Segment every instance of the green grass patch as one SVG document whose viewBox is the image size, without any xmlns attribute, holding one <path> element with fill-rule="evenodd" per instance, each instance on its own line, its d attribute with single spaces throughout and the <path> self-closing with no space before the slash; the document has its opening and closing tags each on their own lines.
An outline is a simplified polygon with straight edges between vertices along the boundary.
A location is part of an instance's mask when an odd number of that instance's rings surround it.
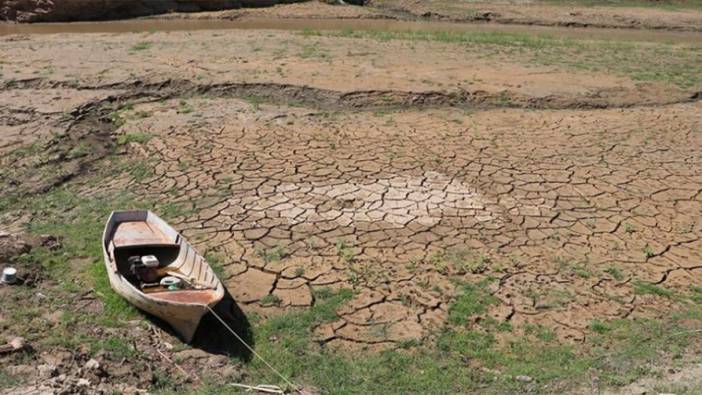
<svg viewBox="0 0 702 395">
<path fill-rule="evenodd" d="M 281 261 L 289 256 L 289 254 L 284 247 L 280 246 L 276 246 L 270 249 L 258 248 L 255 251 L 258 256 L 266 263 Z"/>
<path fill-rule="evenodd" d="M 694 285 L 689 287 L 690 295 L 689 294 L 690 299 L 694 301 L 695 302 L 702 302 L 702 286 L 696 286 Z"/>
<path fill-rule="evenodd" d="M 314 58 L 327 59 L 331 57 L 327 51 L 323 49 L 317 44 L 313 44 L 309 45 L 303 45 L 298 55 L 302 59 Z"/>
<path fill-rule="evenodd" d="M 254 111 L 259 111 L 260 107 L 260 105 L 264 102 L 264 98 L 263 98 L 256 96 L 248 95 L 250 96 L 246 96 L 242 97 L 242 99 L 251 105 Z"/>
<path fill-rule="evenodd" d="M 624 278 L 623 274 L 621 272 L 618 268 L 614 266 L 609 266 L 605 271 L 605 273 L 607 273 L 611 275 L 614 280 L 618 281 L 622 281 Z"/>
<path fill-rule="evenodd" d="M 337 294 L 327 290 L 316 293 L 317 304 L 308 311 L 289 313 L 255 325 L 256 349 L 295 382 L 314 385 L 325 393 L 345 394 L 368 393 L 447 393 L 476 391 L 489 389 L 488 393 L 521 392 L 538 388 L 544 391 L 563 392 L 588 382 L 593 374 L 597 374 L 604 385 L 624 385 L 651 373 L 650 367 L 666 358 L 674 358 L 689 347 L 699 347 L 699 337 L 688 328 L 696 328 L 702 321 L 702 313 L 699 309 L 672 315 L 665 321 L 638 319 L 633 320 L 593 321 L 585 344 L 581 347 L 559 343 L 552 329 L 538 325 L 525 325 L 523 336 L 513 338 L 505 343 L 498 342 L 496 337 L 499 332 L 486 314 L 490 305 L 497 302 L 486 289 L 487 283 L 458 285 L 459 294 L 449 309 L 449 323 L 433 340 L 399 342 L 397 348 L 375 353 L 349 354 L 327 350 L 311 340 L 312 327 L 336 320 L 336 309 L 352 296 L 348 289 Z M 251 382 L 281 382 L 259 362 L 251 362 Z M 532 376 L 533 383 L 521 383 L 512 378 L 518 375 Z M 468 317 L 481 317 L 470 321 Z"/>
<path fill-rule="evenodd" d="M 458 291 L 458 295 L 455 301 L 449 308 L 448 317 L 450 323 L 457 325 L 466 325 L 471 317 L 485 313 L 490 305 L 498 303 L 498 299 L 486 292 L 485 284 L 476 285 L 468 283 L 464 283 L 459 286 Z"/>
<path fill-rule="evenodd" d="M 138 51 L 142 51 L 147 50 L 152 47 L 152 43 L 148 42 L 139 42 L 131 47 L 130 50 L 130 51 L 134 52 Z"/>
<path fill-rule="evenodd" d="M 133 345 L 125 338 L 116 336 L 112 336 L 102 339 L 91 344 L 91 352 L 96 353 L 102 350 L 109 352 L 113 357 L 118 359 L 125 358 L 130 358 L 136 355 L 136 351 Z"/>
<path fill-rule="evenodd" d="M 132 133 L 127 133 L 117 136 L 117 145 L 125 145 L 130 143 L 134 143 L 143 144 L 149 141 L 153 137 L 151 134 L 142 132 L 130 132 Z"/>
<path fill-rule="evenodd" d="M 269 294 L 260 299 L 260 303 L 263 305 L 280 305 L 282 301 L 278 296 L 273 294 Z"/>
<path fill-rule="evenodd" d="M 0 388 L 11 388 L 21 382 L 20 379 L 12 375 L 3 368 L 0 368 Z"/>
<path fill-rule="evenodd" d="M 636 81 L 656 81 L 672 84 L 685 89 L 701 86 L 702 82 L 702 44 L 684 44 L 677 45 L 661 43 L 631 42 L 621 42 L 610 40 L 585 40 L 521 33 L 487 32 L 455 32 L 426 30 L 421 31 L 348 30 L 326 31 L 307 30 L 301 33 L 305 37 L 327 36 L 357 39 L 372 39 L 382 41 L 398 40 L 411 41 L 439 42 L 459 45 L 468 48 L 479 47 L 480 53 L 493 53 L 489 56 L 508 56 L 511 61 L 519 61 L 547 66 L 561 66 L 567 69 L 574 69 L 608 74 L 612 73 L 626 76 Z"/>
<path fill-rule="evenodd" d="M 89 153 L 90 147 L 89 147 L 84 143 L 80 143 L 80 144 L 72 148 L 67 154 L 67 158 L 69 159 L 73 159 L 85 156 Z"/>
<path fill-rule="evenodd" d="M 188 114 L 194 112 L 194 108 L 187 101 L 183 99 L 182 98 L 179 102 L 179 106 L 178 113 L 184 114 Z"/>
<path fill-rule="evenodd" d="M 328 36 L 361 39 L 373 39 L 381 41 L 399 40 L 416 41 L 432 41 L 436 42 L 481 45 L 491 45 L 530 48 L 541 48 L 557 44 L 562 45 L 570 45 L 573 40 L 559 39 L 544 35 L 538 36 L 523 34 L 492 32 L 456 32 L 432 30 L 391 31 L 379 30 L 356 30 L 346 29 L 339 31 L 326 31 L 306 30 L 301 33 L 306 37 Z"/>
<path fill-rule="evenodd" d="M 633 283 L 635 293 L 639 295 L 654 295 L 663 297 L 670 298 L 674 296 L 674 292 L 670 290 L 651 283 L 638 280 L 635 280 Z"/>
<path fill-rule="evenodd" d="M 488 269 L 490 262 L 490 258 L 484 254 L 479 254 L 465 248 L 452 248 L 439 255 L 435 255 L 432 257 L 434 265 L 440 268 L 448 269 L 449 264 L 457 273 L 481 273 Z"/>
<path fill-rule="evenodd" d="M 356 259 L 357 251 L 345 240 L 338 240 L 335 246 L 337 254 L 343 261 L 349 264 L 353 263 Z"/>
<path fill-rule="evenodd" d="M 224 259 L 219 253 L 210 252 L 205 255 L 205 258 L 207 262 L 212 269 L 219 279 L 224 279 L 226 274 L 223 266 L 225 257 Z"/>
</svg>

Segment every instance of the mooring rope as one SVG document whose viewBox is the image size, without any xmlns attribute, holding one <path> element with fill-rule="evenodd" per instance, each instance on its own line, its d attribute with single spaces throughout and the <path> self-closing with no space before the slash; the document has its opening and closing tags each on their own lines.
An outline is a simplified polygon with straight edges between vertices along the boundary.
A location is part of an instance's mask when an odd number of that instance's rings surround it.
<svg viewBox="0 0 702 395">
<path fill-rule="evenodd" d="M 258 358 L 272 371 L 279 377 L 288 385 L 296 391 L 300 393 L 300 388 L 292 382 L 276 369 L 259 354 L 241 337 L 218 315 L 208 304 L 207 308 L 222 324 L 231 333 L 254 355 Z"/>
</svg>

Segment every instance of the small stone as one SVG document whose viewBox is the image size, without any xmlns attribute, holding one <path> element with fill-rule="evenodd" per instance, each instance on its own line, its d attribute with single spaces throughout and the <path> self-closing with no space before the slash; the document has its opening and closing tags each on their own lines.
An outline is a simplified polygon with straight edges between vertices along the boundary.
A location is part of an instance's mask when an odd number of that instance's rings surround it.
<svg viewBox="0 0 702 395">
<path fill-rule="evenodd" d="M 209 357 L 205 363 L 205 365 L 209 368 L 218 368 L 223 366 L 226 365 L 229 360 L 226 356 L 222 355 L 215 355 L 210 357 Z"/>
<path fill-rule="evenodd" d="M 40 356 L 41 360 L 46 364 L 53 365 L 59 367 L 65 365 L 71 361 L 73 357 L 72 353 L 66 350 L 56 349 L 49 352 L 43 352 Z"/>
<path fill-rule="evenodd" d="M 24 338 L 20 337 L 14 337 L 9 343 L 9 344 L 13 349 L 14 350 L 18 350 L 22 349 L 26 346 L 26 342 Z"/>
<path fill-rule="evenodd" d="M 306 386 L 301 388 L 300 387 L 299 394 L 302 395 L 315 395 L 322 394 L 320 390 L 314 387 L 310 386 Z"/>
<path fill-rule="evenodd" d="M 170 351 L 171 350 L 175 347 L 171 344 L 167 342 L 164 342 L 162 343 L 165 349 Z"/>
<path fill-rule="evenodd" d="M 42 364 L 37 367 L 37 369 L 40 377 L 44 379 L 52 377 L 56 375 L 58 371 L 56 367 L 57 366 L 55 366 L 51 364 Z"/>
<path fill-rule="evenodd" d="M 526 383 L 533 381 L 533 378 L 529 376 L 524 375 L 520 375 L 515 377 L 515 380 L 522 382 L 528 382 Z"/>
<path fill-rule="evenodd" d="M 198 349 L 187 349 L 179 352 L 175 354 L 179 359 L 183 360 L 192 359 L 196 359 L 209 358 L 210 354 L 202 350 Z"/>
<path fill-rule="evenodd" d="M 86 379 L 82 378 L 80 379 L 78 379 L 77 384 L 78 387 L 89 387 L 90 385 L 90 381 Z"/>
<path fill-rule="evenodd" d="M 221 370 L 221 376 L 229 381 L 235 382 L 239 382 L 243 378 L 243 374 L 242 373 L 241 368 L 240 368 L 236 366 L 227 366 L 222 369 Z"/>
<path fill-rule="evenodd" d="M 85 363 L 84 367 L 88 370 L 96 370 L 100 369 L 100 363 L 96 360 L 91 358 L 90 360 Z"/>
</svg>

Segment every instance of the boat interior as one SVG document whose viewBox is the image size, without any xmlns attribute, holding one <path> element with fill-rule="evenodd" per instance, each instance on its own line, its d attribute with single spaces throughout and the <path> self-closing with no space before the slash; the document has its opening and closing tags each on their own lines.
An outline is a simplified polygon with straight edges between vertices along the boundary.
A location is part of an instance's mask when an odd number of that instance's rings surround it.
<svg viewBox="0 0 702 395">
<path fill-rule="evenodd" d="M 168 301 L 188 303 L 209 303 L 215 296 L 216 283 L 214 274 L 204 260 L 186 243 L 181 243 L 180 236 L 171 229 L 163 229 L 146 218 L 142 220 L 134 220 L 117 223 L 107 246 L 110 258 L 114 260 L 118 272 L 135 287 L 151 297 Z M 164 278 L 177 281 L 178 285 L 174 287 L 163 283 Z M 143 262 L 150 261 L 148 266 Z"/>
</svg>

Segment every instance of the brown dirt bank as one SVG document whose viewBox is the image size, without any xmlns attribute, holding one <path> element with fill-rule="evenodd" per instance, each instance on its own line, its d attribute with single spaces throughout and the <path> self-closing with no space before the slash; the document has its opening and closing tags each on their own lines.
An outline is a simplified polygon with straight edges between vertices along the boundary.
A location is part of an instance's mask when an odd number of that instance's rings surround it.
<svg viewBox="0 0 702 395">
<path fill-rule="evenodd" d="M 90 20 L 117 19 L 171 12 L 194 12 L 211 11 L 244 7 L 252 7 L 269 6 L 281 3 L 290 3 L 300 0 L 109 0 L 105 1 L 85 0 L 59 1 L 51 0 L 0 0 L 0 20 L 8 20 L 22 22 L 48 22 Z"/>
<path fill-rule="evenodd" d="M 487 22 L 505 24 L 576 27 L 643 29 L 689 31 L 702 31 L 702 12 L 698 9 L 673 9 L 654 6 L 642 7 L 625 7 L 556 5 L 536 1 L 518 2 L 467 2 L 440 0 L 417 1 L 407 0 L 371 0 L 368 5 L 376 9 L 385 11 L 403 19 L 414 18 L 461 22 Z"/>
<path fill-rule="evenodd" d="M 366 7 L 345 7 L 333 6 L 323 1 L 314 0 L 295 4 L 280 4 L 270 7 L 254 9 L 235 9 L 197 13 L 170 13 L 158 18 L 193 19 L 222 19 L 229 20 L 254 17 L 290 19 L 312 18 L 317 19 L 389 19 L 411 21 L 438 21 L 462 23 L 489 23 L 511 25 L 594 28 L 658 30 L 702 32 L 702 11 L 693 8 L 685 9 L 674 9 L 654 6 L 642 7 L 581 6 L 550 4 L 537 1 L 519 2 L 463 2 L 443 0 L 412 1 L 408 0 L 372 0 L 365 3 Z"/>
</svg>

